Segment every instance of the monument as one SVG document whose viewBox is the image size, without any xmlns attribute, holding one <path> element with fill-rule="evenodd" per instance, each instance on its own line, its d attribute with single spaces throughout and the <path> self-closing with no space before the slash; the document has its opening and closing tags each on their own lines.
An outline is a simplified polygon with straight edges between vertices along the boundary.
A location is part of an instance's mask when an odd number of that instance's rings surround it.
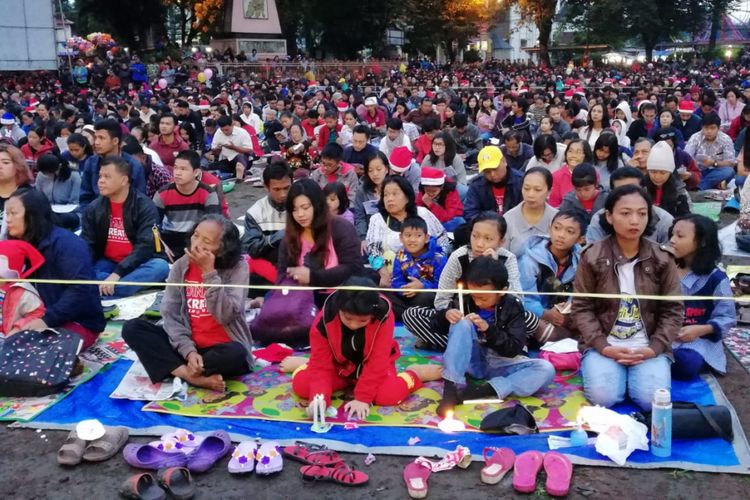
<svg viewBox="0 0 750 500">
<path fill-rule="evenodd" d="M 287 54 L 286 41 L 282 35 L 277 6 L 275 0 L 226 0 L 222 28 L 223 32 L 214 37 L 210 44 L 213 49 L 222 52 L 230 47 L 236 55 L 243 51 L 249 59 L 254 49 L 259 61 L 277 56 L 284 58 Z"/>
</svg>

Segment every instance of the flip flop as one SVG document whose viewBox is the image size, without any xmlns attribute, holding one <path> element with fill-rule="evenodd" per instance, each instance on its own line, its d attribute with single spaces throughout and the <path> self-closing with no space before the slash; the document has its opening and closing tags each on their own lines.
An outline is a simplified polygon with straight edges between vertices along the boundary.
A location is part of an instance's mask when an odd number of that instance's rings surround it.
<svg viewBox="0 0 750 500">
<path fill-rule="evenodd" d="M 510 448 L 502 448 L 486 447 L 483 451 L 483 455 L 486 465 L 481 471 L 481 481 L 486 484 L 498 484 L 513 467 L 515 460 L 515 454 Z"/>
<path fill-rule="evenodd" d="M 107 460 L 114 456 L 127 442 L 129 435 L 128 429 L 124 427 L 106 427 L 104 437 L 91 442 L 86 447 L 83 456 L 83 460 L 91 462 L 98 462 Z"/>
<path fill-rule="evenodd" d="M 342 462 L 333 467 L 326 467 L 315 465 L 304 466 L 300 468 L 303 480 L 308 481 L 327 481 L 346 486 L 355 487 L 367 485 L 369 479 L 368 475 L 358 470 L 353 469 Z"/>
<path fill-rule="evenodd" d="M 282 450 L 279 444 L 273 441 L 270 441 L 263 444 L 256 452 L 256 467 L 255 472 L 259 475 L 268 475 L 281 472 L 283 468 L 283 461 Z"/>
<path fill-rule="evenodd" d="M 288 459 L 308 465 L 332 466 L 344 461 L 337 452 L 329 450 L 323 445 L 310 444 L 302 442 L 298 442 L 294 445 L 284 447 L 282 451 L 283 455 Z"/>
<path fill-rule="evenodd" d="M 121 496 L 128 499 L 145 500 L 163 500 L 167 498 L 166 492 L 161 488 L 152 474 L 148 473 L 142 473 L 129 477 L 120 487 L 119 492 Z"/>
<path fill-rule="evenodd" d="M 137 468 L 155 470 L 172 467 L 181 467 L 185 466 L 187 459 L 186 455 L 182 453 L 171 453 L 160 450 L 148 444 L 144 445 L 140 444 L 129 444 L 124 447 L 123 454 L 124 460 L 130 465 Z"/>
<path fill-rule="evenodd" d="M 195 486 L 189 470 L 183 467 L 173 467 L 165 469 L 159 471 L 158 476 L 158 482 L 169 494 L 171 498 L 178 500 L 188 500 L 194 497 L 195 493 Z"/>
<path fill-rule="evenodd" d="M 187 467 L 192 473 L 201 472 L 205 472 L 211 468 L 214 464 L 228 453 L 232 449 L 230 436 L 224 431 L 219 430 L 214 432 L 205 438 L 201 444 L 187 457 Z"/>
<path fill-rule="evenodd" d="M 81 463 L 86 445 L 86 441 L 79 438 L 75 430 L 72 430 L 69 434 L 65 442 L 59 450 L 57 456 L 57 460 L 58 464 L 66 466 L 74 466 Z"/>
<path fill-rule="evenodd" d="M 543 462 L 544 467 L 547 477 L 545 487 L 547 493 L 551 496 L 566 496 L 569 492 L 573 469 L 571 461 L 563 454 L 556 452 L 549 452 L 544 455 Z"/>
<path fill-rule="evenodd" d="M 404 481 L 405 481 L 408 493 L 411 498 L 418 499 L 426 498 L 428 493 L 428 481 L 432 472 L 429 468 L 415 462 L 411 462 L 404 468 L 403 475 Z"/>
<path fill-rule="evenodd" d="M 533 493 L 536 489 L 536 482 L 537 476 L 543 464 L 543 454 L 537 451 L 526 451 L 518 456 L 515 461 L 513 480 L 513 486 L 516 491 L 523 493 Z"/>
<path fill-rule="evenodd" d="M 178 451 L 188 454 L 195 450 L 203 442 L 204 437 L 195 434 L 185 429 L 178 429 L 173 432 L 162 435 L 159 443 L 158 441 L 150 443 L 154 446 L 168 452 Z"/>
<path fill-rule="evenodd" d="M 231 474 L 240 474 L 253 472 L 255 467 L 255 456 L 257 449 L 257 444 L 253 441 L 245 441 L 238 444 L 231 456 L 228 466 L 228 472 Z"/>
</svg>

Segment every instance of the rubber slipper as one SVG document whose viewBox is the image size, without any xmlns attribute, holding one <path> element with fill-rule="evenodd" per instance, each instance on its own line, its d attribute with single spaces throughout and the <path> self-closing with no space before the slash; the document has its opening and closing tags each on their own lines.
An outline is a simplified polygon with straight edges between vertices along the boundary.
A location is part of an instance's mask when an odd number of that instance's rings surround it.
<svg viewBox="0 0 750 500">
<path fill-rule="evenodd" d="M 404 468 L 403 475 L 404 481 L 405 481 L 408 493 L 411 498 L 418 499 L 426 498 L 428 493 L 428 481 L 432 472 L 429 468 L 415 462 L 411 462 Z"/>
<path fill-rule="evenodd" d="M 536 489 L 536 482 L 537 476 L 543 464 L 543 454 L 537 451 L 526 451 L 518 456 L 515 461 L 513 480 L 513 486 L 516 491 L 523 493 L 533 493 Z"/>
<path fill-rule="evenodd" d="M 515 458 L 515 454 L 510 448 L 501 448 L 487 447 L 482 451 L 486 466 L 481 471 L 481 481 L 486 484 L 498 484 L 514 466 Z"/>
<path fill-rule="evenodd" d="M 195 486 L 189 470 L 183 467 L 173 467 L 165 469 L 159 471 L 158 476 L 159 483 L 169 494 L 173 498 L 177 500 L 187 500 L 193 498 L 195 494 Z"/>
<path fill-rule="evenodd" d="M 323 445 L 318 445 L 301 442 L 297 442 L 294 446 L 285 446 L 282 451 L 283 455 L 288 459 L 308 465 L 332 466 L 344 461 L 337 452 L 328 449 Z"/>
<path fill-rule="evenodd" d="M 211 468 L 214 464 L 228 453 L 231 449 L 231 438 L 226 432 L 221 430 L 214 432 L 205 438 L 201 444 L 187 457 L 187 467 L 192 473 L 201 472 L 205 472 Z"/>
<path fill-rule="evenodd" d="M 368 475 L 363 472 L 351 468 L 342 462 L 333 467 L 326 467 L 315 465 L 304 466 L 300 468 L 303 480 L 310 481 L 327 481 L 346 486 L 356 487 L 366 485 L 369 480 Z"/>
<path fill-rule="evenodd" d="M 186 455 L 182 453 L 169 453 L 158 449 L 148 444 L 144 445 L 140 444 L 129 444 L 124 447 L 123 454 L 124 460 L 130 465 L 137 468 L 155 470 L 172 467 L 182 467 L 186 465 L 187 459 Z"/>
<path fill-rule="evenodd" d="M 281 472 L 283 468 L 283 459 L 281 447 L 277 442 L 271 441 L 262 444 L 256 453 L 256 474 L 261 475 L 268 475 Z"/>
<path fill-rule="evenodd" d="M 552 496 L 566 496 L 569 492 L 573 469 L 571 461 L 563 454 L 556 452 L 549 452 L 544 455 L 543 462 L 545 472 L 547 476 L 545 487 L 548 494 Z"/>
<path fill-rule="evenodd" d="M 240 474 L 253 472 L 255 468 L 255 456 L 257 448 L 256 442 L 252 441 L 245 441 L 238 444 L 231 456 L 228 466 L 228 472 L 231 474 Z"/>
<path fill-rule="evenodd" d="M 148 473 L 142 473 L 130 477 L 120 487 L 119 492 L 122 497 L 129 499 L 156 500 L 163 500 L 167 498 L 166 492 L 161 488 L 152 474 Z"/>
<path fill-rule="evenodd" d="M 107 460 L 111 458 L 124 446 L 128 439 L 129 435 L 128 429 L 124 427 L 106 427 L 105 435 L 101 438 L 91 442 L 86 447 L 83 456 L 83 460 L 91 462 L 98 462 Z"/>
<path fill-rule="evenodd" d="M 195 434 L 185 429 L 178 429 L 173 432 L 162 435 L 160 441 L 156 441 L 149 444 L 165 451 L 171 452 L 178 451 L 188 454 L 194 451 L 203 442 L 204 437 Z"/>
<path fill-rule="evenodd" d="M 81 463 L 86 445 L 86 441 L 79 438 L 75 430 L 72 430 L 69 434 L 65 442 L 59 450 L 57 454 L 57 463 L 64 466 L 74 466 Z"/>
</svg>

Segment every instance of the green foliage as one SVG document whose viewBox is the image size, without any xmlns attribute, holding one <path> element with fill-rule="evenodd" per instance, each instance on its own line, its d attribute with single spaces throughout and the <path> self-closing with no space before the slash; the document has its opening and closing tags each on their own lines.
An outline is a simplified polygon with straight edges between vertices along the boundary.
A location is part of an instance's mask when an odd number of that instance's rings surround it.
<svg viewBox="0 0 750 500">
<path fill-rule="evenodd" d="M 77 33 L 83 35 L 97 31 L 108 32 L 124 45 L 136 48 L 143 47 L 147 33 L 151 27 L 156 27 L 158 32 L 162 31 L 166 14 L 165 6 L 158 0 L 76 0 L 73 5 L 74 9 L 71 15 L 71 20 L 75 23 L 74 28 Z"/>
<path fill-rule="evenodd" d="M 478 50 L 474 49 L 470 49 L 472 50 L 465 51 L 463 55 L 463 62 L 470 63 L 481 62 L 482 58 Z"/>
</svg>

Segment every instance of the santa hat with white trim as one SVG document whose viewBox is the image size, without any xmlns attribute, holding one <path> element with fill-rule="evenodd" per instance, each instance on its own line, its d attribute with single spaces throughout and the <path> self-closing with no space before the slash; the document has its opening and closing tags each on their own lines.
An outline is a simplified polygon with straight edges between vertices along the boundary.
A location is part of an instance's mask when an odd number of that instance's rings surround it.
<svg viewBox="0 0 750 500">
<path fill-rule="evenodd" d="M 445 173 L 441 170 L 436 168 L 430 167 L 422 167 L 421 172 L 421 177 L 420 181 L 422 186 L 443 186 L 445 182 Z"/>
</svg>

